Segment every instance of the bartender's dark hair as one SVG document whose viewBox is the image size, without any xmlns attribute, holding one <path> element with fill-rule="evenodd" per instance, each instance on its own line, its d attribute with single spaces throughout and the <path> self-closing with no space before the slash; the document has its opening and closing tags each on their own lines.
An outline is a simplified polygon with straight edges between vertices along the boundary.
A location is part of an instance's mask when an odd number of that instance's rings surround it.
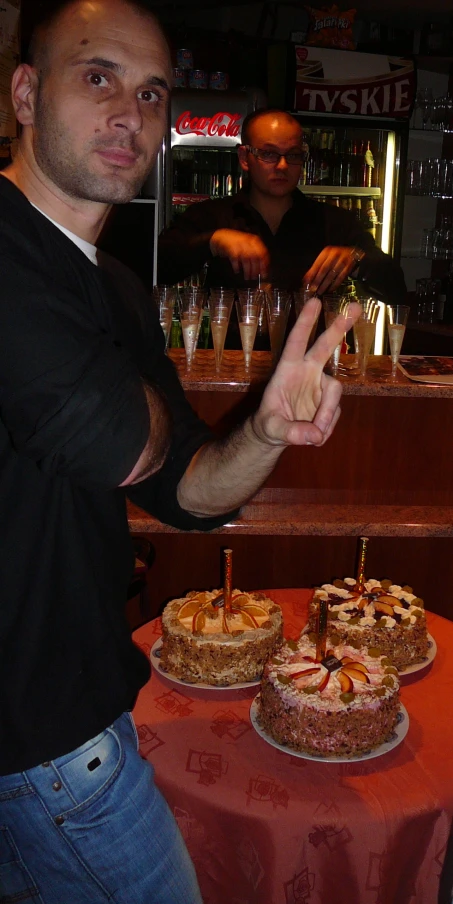
<svg viewBox="0 0 453 904">
<path fill-rule="evenodd" d="M 300 124 L 297 119 L 285 110 L 280 108 L 259 108 L 250 113 L 244 118 L 241 129 L 241 141 L 242 145 L 246 145 L 250 144 L 250 137 L 249 133 L 251 124 L 264 116 L 271 114 L 279 114 L 284 116 L 289 120 L 300 126 Z M 302 126 L 301 128 L 301 136 L 302 134 Z"/>
<path fill-rule="evenodd" d="M 45 71 L 49 56 L 49 50 L 52 44 L 50 40 L 50 33 L 60 17 L 66 10 L 77 4 L 81 0 L 50 0 L 50 6 L 47 0 L 38 1 L 33 17 L 29 42 L 25 40 L 26 48 L 23 55 L 26 62 L 41 72 Z M 149 7 L 149 0 L 122 0 L 125 4 L 130 6 L 139 14 L 153 22 L 166 39 L 163 29 L 158 19 Z"/>
</svg>

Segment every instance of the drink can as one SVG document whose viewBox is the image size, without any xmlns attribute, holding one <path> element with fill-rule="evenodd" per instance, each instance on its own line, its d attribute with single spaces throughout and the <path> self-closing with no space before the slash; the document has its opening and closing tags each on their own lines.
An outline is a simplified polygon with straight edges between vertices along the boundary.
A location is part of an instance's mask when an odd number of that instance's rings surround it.
<svg viewBox="0 0 453 904">
<path fill-rule="evenodd" d="M 229 86 L 229 78 L 228 73 L 219 71 L 210 73 L 209 85 L 210 89 L 219 90 L 227 90 Z"/>
<path fill-rule="evenodd" d="M 190 88 L 197 89 L 206 89 L 208 86 L 208 79 L 207 74 L 205 70 L 196 69 L 192 69 L 189 73 L 189 84 Z"/>
<path fill-rule="evenodd" d="M 178 67 L 173 69 L 173 87 L 180 88 L 187 87 L 187 70 L 182 68 Z"/>
<path fill-rule="evenodd" d="M 176 57 L 177 63 L 177 67 L 182 69 L 186 69 L 188 70 L 193 68 L 193 52 L 189 49 L 183 48 L 178 50 L 177 49 Z"/>
</svg>

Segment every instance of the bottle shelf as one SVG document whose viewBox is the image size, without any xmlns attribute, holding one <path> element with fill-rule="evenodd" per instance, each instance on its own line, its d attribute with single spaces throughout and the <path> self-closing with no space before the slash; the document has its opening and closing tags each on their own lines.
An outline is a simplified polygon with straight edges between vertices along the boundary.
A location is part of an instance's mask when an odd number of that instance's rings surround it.
<svg viewBox="0 0 453 904">
<path fill-rule="evenodd" d="M 303 194 L 310 195 L 322 195 L 340 197 L 354 197 L 379 198 L 383 195 L 380 187 L 371 187 L 367 188 L 359 186 L 337 186 L 322 184 L 317 185 L 299 185 L 298 188 Z"/>
<path fill-rule="evenodd" d="M 416 193 L 406 192 L 404 197 L 425 198 L 429 198 L 433 200 L 453 200 L 453 195 L 447 194 L 449 195 L 437 193 L 429 194 Z"/>
<path fill-rule="evenodd" d="M 422 135 L 425 134 L 433 135 L 437 135 L 441 138 L 444 134 L 453 134 L 453 129 L 435 129 L 431 127 L 424 129 L 419 127 L 417 128 L 409 127 L 409 133 L 414 133 Z"/>
</svg>

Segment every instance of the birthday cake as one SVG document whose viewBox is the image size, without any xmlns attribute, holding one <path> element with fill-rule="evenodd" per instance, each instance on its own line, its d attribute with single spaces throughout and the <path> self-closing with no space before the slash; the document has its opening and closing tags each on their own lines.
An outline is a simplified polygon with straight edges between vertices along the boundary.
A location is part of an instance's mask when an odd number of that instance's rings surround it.
<svg viewBox="0 0 453 904">
<path fill-rule="evenodd" d="M 225 608 L 223 591 L 217 590 L 211 592 L 191 592 L 186 597 L 173 600 L 166 605 L 162 617 L 162 645 L 160 659 L 161 669 L 178 678 L 193 683 L 201 682 L 216 686 L 227 686 L 239 683 L 259 680 L 265 664 L 282 638 L 282 615 L 281 608 L 260 592 L 248 593 L 232 590 L 230 611 Z"/>
<path fill-rule="evenodd" d="M 371 649 L 354 647 L 345 642 L 332 643 L 330 638 L 325 655 L 321 658 L 316 656 L 316 635 L 302 635 L 298 641 L 289 640 L 284 643 L 265 666 L 258 703 L 258 721 L 264 731 L 280 744 L 301 752 L 324 757 L 350 757 L 360 755 L 372 750 L 391 738 L 398 719 L 399 705 L 399 681 L 397 671 L 388 658 Z"/>
<path fill-rule="evenodd" d="M 428 639 L 423 600 L 415 595 L 411 587 L 394 584 L 389 580 L 368 580 L 363 583 L 363 590 L 359 591 L 355 578 L 346 578 L 342 580 L 335 580 L 333 584 L 325 584 L 316 589 L 309 608 L 308 630 L 316 630 L 319 600 L 328 600 L 328 632 L 332 645 L 345 640 L 359 646 L 375 647 L 384 655 L 391 659 L 396 668 L 401 671 L 424 660 L 428 650 Z"/>
</svg>

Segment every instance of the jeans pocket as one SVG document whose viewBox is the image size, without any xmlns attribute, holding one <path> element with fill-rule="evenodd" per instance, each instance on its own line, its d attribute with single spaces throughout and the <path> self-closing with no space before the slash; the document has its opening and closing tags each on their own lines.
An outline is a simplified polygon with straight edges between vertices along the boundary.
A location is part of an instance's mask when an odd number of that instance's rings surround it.
<svg viewBox="0 0 453 904">
<path fill-rule="evenodd" d="M 19 851 L 9 830 L 5 827 L 0 826 L 0 904 L 19 904 L 23 902 L 30 904 L 44 904 L 43 900 L 35 883 L 30 873 L 22 859 Z"/>
<path fill-rule="evenodd" d="M 75 751 L 73 757 L 65 759 L 63 763 L 57 760 L 53 762 L 57 776 L 67 793 L 66 804 L 61 811 L 67 815 L 84 809 L 100 799 L 113 783 L 121 770 L 124 759 L 124 753 L 121 742 L 116 733 L 111 728 L 106 730 L 96 742 L 89 746 L 85 745 L 82 751 Z M 66 805 L 70 800 L 73 806 Z"/>
</svg>

